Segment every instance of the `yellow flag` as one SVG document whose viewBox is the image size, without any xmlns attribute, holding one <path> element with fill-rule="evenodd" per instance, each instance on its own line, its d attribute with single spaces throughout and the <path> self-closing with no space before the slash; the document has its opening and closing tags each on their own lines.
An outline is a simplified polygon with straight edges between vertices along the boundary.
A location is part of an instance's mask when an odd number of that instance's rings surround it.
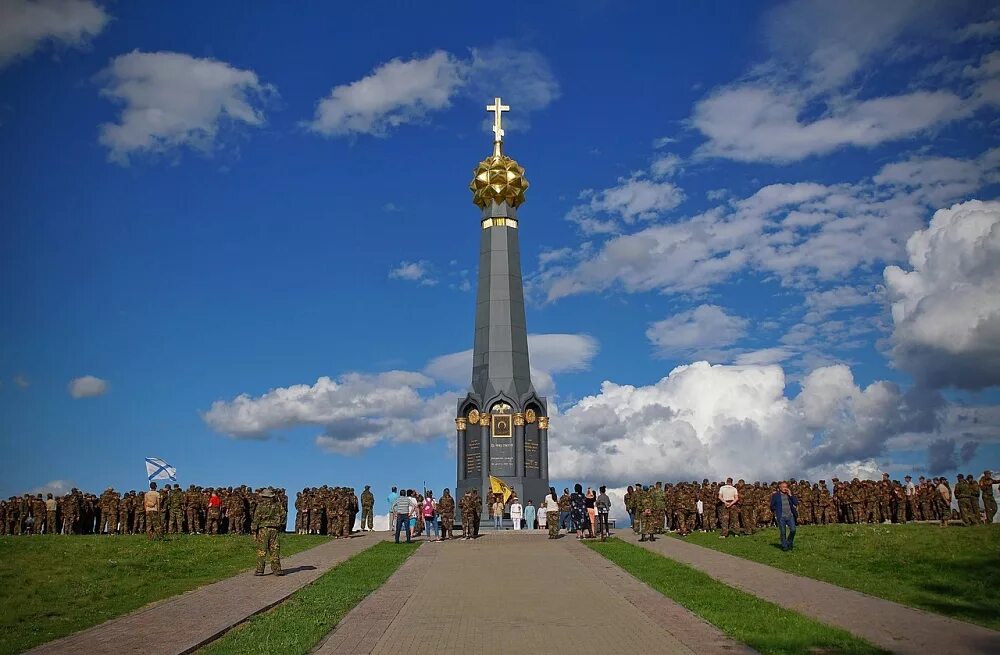
<svg viewBox="0 0 1000 655">
<path fill-rule="evenodd" d="M 503 494 L 503 502 L 506 504 L 511 496 L 514 494 L 514 490 L 501 479 L 491 475 L 490 476 L 491 493 L 496 494 Z"/>
</svg>

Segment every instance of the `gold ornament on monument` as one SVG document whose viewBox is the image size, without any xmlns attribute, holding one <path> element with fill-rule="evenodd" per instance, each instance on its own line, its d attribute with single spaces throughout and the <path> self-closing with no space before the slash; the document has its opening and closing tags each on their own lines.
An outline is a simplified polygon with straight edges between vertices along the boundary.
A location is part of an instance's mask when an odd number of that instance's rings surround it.
<svg viewBox="0 0 1000 655">
<path fill-rule="evenodd" d="M 513 416 L 513 422 L 515 426 L 521 426 L 525 425 L 525 415 L 521 413 L 515 413 Z"/>
<path fill-rule="evenodd" d="M 488 427 L 491 423 L 491 416 L 487 413 L 483 413 L 480 418 L 479 424 L 483 427 Z"/>
<path fill-rule="evenodd" d="M 493 202 L 499 204 L 505 202 L 511 207 L 517 207 L 525 201 L 525 192 L 530 186 L 524 175 L 524 169 L 516 161 L 502 153 L 502 144 L 504 133 L 502 126 L 502 112 L 509 111 L 510 107 L 503 104 L 498 96 L 493 105 L 486 106 L 487 111 L 494 113 L 494 153 L 482 161 L 474 170 L 474 177 L 469 187 L 473 194 L 473 202 L 483 210 Z"/>
<path fill-rule="evenodd" d="M 460 417 L 455 419 L 456 427 L 458 431 L 465 431 L 467 428 L 466 418 Z"/>
<path fill-rule="evenodd" d="M 526 423 L 531 424 L 536 421 L 536 412 L 532 409 L 528 409 L 524 414 L 524 418 Z"/>
<path fill-rule="evenodd" d="M 479 424 L 480 419 L 480 412 L 476 409 L 472 409 L 468 414 L 468 422 L 473 425 Z"/>
<path fill-rule="evenodd" d="M 549 417 L 538 417 L 538 425 L 539 429 L 543 430 L 547 430 L 549 427 Z"/>
</svg>

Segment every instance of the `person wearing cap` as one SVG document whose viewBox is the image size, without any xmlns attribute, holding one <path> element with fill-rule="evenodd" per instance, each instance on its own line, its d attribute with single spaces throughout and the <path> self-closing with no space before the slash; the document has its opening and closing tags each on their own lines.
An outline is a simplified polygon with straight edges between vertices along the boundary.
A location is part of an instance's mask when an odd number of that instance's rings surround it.
<svg viewBox="0 0 1000 655">
<path fill-rule="evenodd" d="M 281 508 L 275 497 L 274 492 L 269 486 L 259 492 L 259 499 L 253 513 L 251 528 L 257 547 L 257 561 L 254 576 L 264 576 L 265 562 L 269 560 L 272 573 L 277 576 L 284 575 L 281 567 L 280 556 L 280 547 L 278 539 L 279 531 L 284 529 L 284 521 Z"/>
<path fill-rule="evenodd" d="M 373 531 L 373 512 L 375 500 L 374 496 L 370 489 L 370 485 L 365 485 L 364 490 L 361 495 L 360 502 L 362 510 L 361 516 L 360 527 L 362 531 Z"/>
<path fill-rule="evenodd" d="M 906 505 L 909 516 L 909 520 L 913 521 L 917 519 L 918 514 L 917 509 L 917 497 L 918 499 L 916 488 L 912 481 L 912 476 L 906 475 L 904 478 L 904 485 Z"/>
</svg>

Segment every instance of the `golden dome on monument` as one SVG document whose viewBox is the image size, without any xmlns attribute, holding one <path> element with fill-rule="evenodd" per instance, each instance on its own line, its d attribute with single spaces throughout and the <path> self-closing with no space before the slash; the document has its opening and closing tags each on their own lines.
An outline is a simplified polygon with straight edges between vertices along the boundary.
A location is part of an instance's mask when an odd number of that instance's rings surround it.
<svg viewBox="0 0 1000 655">
<path fill-rule="evenodd" d="M 487 208 L 492 201 L 498 204 L 505 202 L 511 207 L 516 207 L 525 201 L 525 191 L 529 188 L 529 184 L 524 175 L 524 168 L 511 158 L 502 154 L 493 154 L 481 162 L 474 170 L 474 177 L 469 187 L 473 194 L 473 202 L 481 208 Z"/>
</svg>

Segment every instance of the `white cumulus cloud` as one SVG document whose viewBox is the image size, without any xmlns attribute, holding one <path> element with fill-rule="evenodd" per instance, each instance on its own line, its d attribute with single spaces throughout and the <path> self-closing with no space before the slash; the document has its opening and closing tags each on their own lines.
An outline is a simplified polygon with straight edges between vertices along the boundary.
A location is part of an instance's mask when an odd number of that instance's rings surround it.
<svg viewBox="0 0 1000 655">
<path fill-rule="evenodd" d="M 107 381 L 91 375 L 87 375 L 71 380 L 68 386 L 69 394 L 76 399 L 94 397 L 103 395 L 108 392 L 109 386 Z"/>
<path fill-rule="evenodd" d="M 20 58 L 28 56 L 47 43 L 51 43 L 78 48 L 86 46 L 92 38 L 101 33 L 111 18 L 100 5 L 89 0 L 3 0 L 0 4 L 0 70 Z"/>
<path fill-rule="evenodd" d="M 368 75 L 356 81 L 335 86 L 317 105 L 314 118 L 305 125 L 311 131 L 330 137 L 358 134 L 385 136 L 398 126 L 423 121 L 430 113 L 448 108 L 461 93 L 481 102 L 500 93 L 506 103 L 518 106 L 518 117 L 504 122 L 507 128 L 525 124 L 527 113 L 547 106 L 560 95 L 559 86 L 544 57 L 535 51 L 505 43 L 499 43 L 487 48 L 473 49 L 467 57 L 457 56 L 441 49 L 426 56 L 408 59 L 396 58 L 378 66 Z"/>
<path fill-rule="evenodd" d="M 438 281 L 432 274 L 430 263 L 424 260 L 410 262 L 404 261 L 390 270 L 388 276 L 391 279 L 396 279 L 414 282 L 424 286 L 432 286 L 436 285 Z"/>
<path fill-rule="evenodd" d="M 104 84 L 101 94 L 123 106 L 118 122 L 100 125 L 100 142 L 109 149 L 109 158 L 118 163 L 126 164 L 130 156 L 139 153 L 163 153 L 185 147 L 208 153 L 217 145 L 221 129 L 238 125 L 260 127 L 265 123 L 263 106 L 276 92 L 274 87 L 261 81 L 255 72 L 237 68 L 225 62 L 207 58 L 197 58 L 179 52 L 143 52 L 136 50 L 115 58 L 103 74 Z"/>
<path fill-rule="evenodd" d="M 1000 384 L 1000 202 L 984 202 L 973 200 L 936 212 L 927 229 L 918 231 L 908 241 L 909 271 L 897 266 L 886 267 L 884 274 L 893 320 L 893 358 L 897 365 L 913 374 L 919 380 L 934 387 L 951 385 L 962 388 L 977 389 Z"/>
<path fill-rule="evenodd" d="M 53 480 L 41 486 L 31 489 L 28 493 L 33 495 L 38 494 L 46 495 L 51 492 L 55 498 L 66 494 L 72 489 L 76 487 L 76 483 L 72 480 L 61 480 Z"/>
<path fill-rule="evenodd" d="M 785 395 L 785 372 L 777 365 L 728 366 L 699 362 L 678 367 L 656 384 L 640 387 L 604 382 L 599 393 L 582 399 L 552 421 L 549 458 L 552 478 L 602 481 L 615 485 L 639 481 L 739 477 L 764 480 L 873 467 L 870 460 L 884 452 L 886 441 L 899 432 L 916 428 L 934 430 L 935 415 L 909 409 L 906 397 L 893 385 L 880 381 L 861 389 L 843 365 L 814 370 L 796 398 Z"/>
<path fill-rule="evenodd" d="M 695 353 L 703 349 L 719 349 L 734 343 L 744 336 L 749 323 L 747 319 L 727 313 L 724 308 L 716 305 L 703 304 L 693 309 L 677 313 L 665 319 L 652 323 L 646 331 L 646 335 L 661 356 L 668 356 L 684 353 Z"/>
</svg>

